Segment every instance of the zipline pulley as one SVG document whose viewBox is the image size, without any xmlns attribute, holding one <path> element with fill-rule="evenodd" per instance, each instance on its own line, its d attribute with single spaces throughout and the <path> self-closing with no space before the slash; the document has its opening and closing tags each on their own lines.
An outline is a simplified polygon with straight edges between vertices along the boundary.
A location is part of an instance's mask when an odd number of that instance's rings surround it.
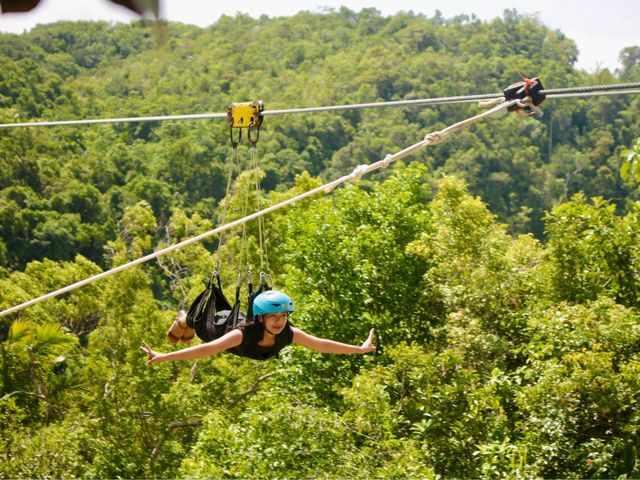
<svg viewBox="0 0 640 480">
<path fill-rule="evenodd" d="M 211 341 L 237 326 L 240 322 L 252 319 L 252 306 L 254 298 L 261 293 L 272 288 L 269 283 L 272 277 L 264 272 L 265 264 L 268 264 L 263 229 L 263 218 L 257 217 L 260 251 L 260 284 L 254 292 L 249 256 L 246 247 L 246 225 L 243 221 L 240 245 L 240 257 L 233 301 L 228 301 L 222 290 L 220 276 L 220 253 L 224 243 L 222 231 L 219 235 L 214 270 L 205 289 L 191 305 L 187 314 L 187 323 L 195 326 L 196 334 L 204 341 Z M 260 186 L 258 171 L 259 167 L 256 147 L 263 118 L 264 105 L 262 101 L 240 103 L 229 103 L 227 111 L 227 120 L 229 127 L 232 150 L 227 169 L 227 185 L 222 220 L 225 224 L 228 211 L 228 204 L 235 170 L 240 166 L 237 148 L 241 141 L 243 129 L 247 129 L 247 137 L 251 145 L 251 160 L 250 165 L 255 171 L 255 186 L 258 209 L 262 211 Z M 241 274 L 243 259 L 246 259 L 246 274 L 248 302 L 246 315 L 240 311 L 242 282 L 246 275 Z M 242 216 L 246 218 L 249 201 L 248 190 L 242 203 Z M 237 136 L 233 133 L 235 129 L 239 130 Z"/>
<path fill-rule="evenodd" d="M 234 103 L 229 104 L 227 111 L 227 120 L 229 127 L 232 146 L 236 148 L 239 144 L 242 138 L 242 129 L 248 129 L 248 138 L 253 148 L 255 148 L 259 137 L 259 130 L 262 123 L 263 117 L 262 113 L 264 109 L 263 101 L 259 100 L 254 102 Z M 237 138 L 234 138 L 233 129 L 240 129 Z M 252 137 L 252 132 L 255 132 L 255 137 Z"/>
<path fill-rule="evenodd" d="M 537 108 L 545 99 L 546 95 L 542 92 L 544 89 L 539 77 L 528 78 L 521 75 L 522 81 L 511 84 L 503 90 L 505 101 L 515 100 L 518 99 L 523 100 L 527 97 L 531 98 L 531 105 L 523 108 L 516 105 L 508 109 L 511 111 L 518 110 L 525 110 L 531 115 L 542 116 L 542 111 Z"/>
</svg>

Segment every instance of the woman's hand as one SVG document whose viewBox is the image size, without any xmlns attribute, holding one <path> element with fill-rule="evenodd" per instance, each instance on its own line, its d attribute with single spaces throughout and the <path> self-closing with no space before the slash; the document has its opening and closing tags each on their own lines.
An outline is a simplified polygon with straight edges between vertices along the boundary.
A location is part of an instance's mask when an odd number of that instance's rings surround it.
<svg viewBox="0 0 640 480">
<path fill-rule="evenodd" d="M 141 349 L 147 354 L 147 365 L 151 365 L 153 363 L 160 361 L 162 354 L 151 349 L 146 342 L 142 341 Z"/>
<path fill-rule="evenodd" d="M 362 353 L 367 353 L 371 352 L 376 351 L 376 347 L 373 342 L 374 342 L 375 336 L 375 330 L 376 329 L 372 328 L 367 339 L 362 345 L 361 347 Z"/>
</svg>

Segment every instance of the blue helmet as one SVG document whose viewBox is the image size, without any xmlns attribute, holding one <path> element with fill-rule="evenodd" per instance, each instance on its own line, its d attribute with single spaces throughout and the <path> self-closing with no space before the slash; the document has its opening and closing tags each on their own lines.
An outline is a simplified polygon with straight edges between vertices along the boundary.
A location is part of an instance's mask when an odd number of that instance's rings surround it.
<svg viewBox="0 0 640 480">
<path fill-rule="evenodd" d="M 289 296 L 279 291 L 269 290 L 260 294 L 254 299 L 253 306 L 253 314 L 258 315 L 281 312 L 294 312 L 293 302 Z"/>
</svg>

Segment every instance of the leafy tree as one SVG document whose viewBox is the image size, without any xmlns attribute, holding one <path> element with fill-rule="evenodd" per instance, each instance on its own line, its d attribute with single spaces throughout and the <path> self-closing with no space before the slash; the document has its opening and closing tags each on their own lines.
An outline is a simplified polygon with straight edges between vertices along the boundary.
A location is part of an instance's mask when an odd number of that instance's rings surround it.
<svg viewBox="0 0 640 480">
<path fill-rule="evenodd" d="M 622 49 L 619 56 L 620 62 L 623 68 L 623 74 L 631 75 L 635 70 L 636 74 L 638 71 L 638 67 L 640 64 L 640 46 L 629 46 Z"/>
<path fill-rule="evenodd" d="M 638 301 L 637 262 L 638 229 L 637 224 L 638 210 L 636 205 L 631 213 L 622 218 L 615 215 L 615 206 L 597 197 L 590 202 L 582 195 L 575 195 L 572 200 L 553 209 L 547 216 L 547 234 L 549 238 L 548 246 L 551 256 L 553 288 L 558 299 L 579 302 L 596 299 L 602 295 L 614 297 L 623 305 L 636 306 Z"/>
<path fill-rule="evenodd" d="M 163 272 L 170 280 L 170 289 L 173 297 L 181 307 L 187 307 L 202 291 L 213 270 L 215 263 L 213 256 L 207 249 L 203 241 L 189 247 L 169 253 L 158 258 L 157 262 Z M 213 228 L 211 221 L 203 218 L 196 213 L 190 218 L 182 210 L 175 210 L 165 228 L 166 236 L 163 242 L 158 245 L 159 249 L 178 243 L 210 230 Z"/>
<path fill-rule="evenodd" d="M 332 198 L 321 198 L 303 210 L 297 210 L 291 217 L 291 226 L 287 234 L 287 254 L 290 259 L 290 279 L 288 287 L 305 307 L 300 317 L 321 335 L 347 339 L 360 337 L 367 329 L 367 323 L 378 326 L 380 331 L 391 330 L 397 337 L 387 339 L 394 342 L 399 338 L 414 340 L 429 338 L 429 325 L 437 322 L 438 298 L 428 298 L 422 278 L 425 271 L 425 264 L 404 252 L 404 247 L 418 238 L 421 231 L 429 228 L 429 216 L 424 207 L 426 193 L 423 187 L 424 168 L 417 164 L 405 169 L 397 168 L 396 174 L 369 192 L 357 186 L 350 186 L 333 194 Z"/>
<path fill-rule="evenodd" d="M 13 272 L 6 278 L 0 279 L 2 290 L 0 297 L 0 305 L 3 310 L 28 301 L 99 273 L 101 269 L 79 254 L 73 262 L 56 262 L 48 260 L 29 263 L 24 272 Z M 18 313 L 20 319 L 37 324 L 48 323 L 62 326 L 66 332 L 71 332 L 79 337 L 81 342 L 85 342 L 87 336 L 97 325 L 98 321 L 102 316 L 104 305 L 101 299 L 103 289 L 100 284 L 92 284 L 85 287 L 67 298 L 61 297 L 34 305 Z M 4 317 L 2 323 L 8 330 L 10 317 Z"/>
<path fill-rule="evenodd" d="M 561 304 L 539 315 L 530 325 L 534 334 L 527 348 L 530 361 L 527 376 L 534 379 L 518 393 L 516 398 L 522 417 L 517 426 L 522 444 L 526 444 L 530 474 L 546 477 L 558 476 L 569 477 L 613 476 L 638 474 L 637 429 L 638 417 L 631 412 L 637 382 L 632 372 L 637 371 L 636 314 L 605 297 L 595 302 L 583 305 Z"/>
<path fill-rule="evenodd" d="M 19 404 L 24 408 L 32 412 L 28 415 L 33 420 L 40 420 L 45 424 L 51 421 L 55 410 L 55 404 L 56 388 L 64 388 L 60 383 L 55 381 L 56 372 L 60 371 L 62 363 L 65 359 L 64 354 L 69 352 L 78 340 L 63 332 L 59 324 L 48 324 L 38 325 L 17 321 L 11 324 L 6 342 L 1 344 L 2 374 L 2 402 L 6 401 L 12 396 L 22 397 Z"/>
<path fill-rule="evenodd" d="M 191 476 L 364 477 L 605 477 L 638 475 L 638 329 L 638 189 L 634 181 L 635 146 L 623 151 L 626 179 L 617 178 L 623 146 L 634 145 L 640 125 L 640 102 L 632 95 L 545 102 L 543 119 L 513 115 L 477 125 L 411 157 L 419 163 L 395 167 L 324 197 L 310 198 L 264 217 L 265 269 L 273 275 L 273 285 L 292 294 L 297 306 L 292 321 L 313 333 L 350 342 L 360 341 L 371 325 L 378 329 L 378 355 L 337 358 L 290 346 L 278 360 L 259 364 L 224 354 L 200 362 L 144 367 L 139 342 L 161 345 L 177 308 L 186 306 L 208 278 L 219 250 L 223 280 L 231 297 L 237 273 L 262 265 L 257 221 L 188 248 L 21 311 L 1 321 L 0 475 L 8 477 L 166 477 Z M 638 80 L 635 46 L 623 49 L 623 70 L 590 73 L 574 70 L 577 48 L 564 34 L 511 10 L 488 22 L 466 14 L 449 19 L 404 12 L 387 17 L 372 8 L 357 12 L 344 7 L 319 13 L 302 12 L 289 18 L 225 16 L 206 29 L 178 24 L 67 22 L 40 26 L 21 35 L 0 35 L 0 119 L 4 122 L 53 119 L 119 117 L 223 111 L 230 101 L 264 100 L 268 109 L 370 102 L 498 91 L 514 81 L 517 71 L 542 77 L 546 88 Z M 69 284 L 320 185 L 324 179 L 344 175 L 360 163 L 376 161 L 478 111 L 476 105 L 455 105 L 265 117 L 257 147 L 258 169 L 245 143 L 240 146 L 230 195 L 225 198 L 230 151 L 228 126 L 217 119 L 4 130 L 0 132 L 0 304 L 4 309 Z M 257 178 L 264 190 L 254 194 Z"/>
<path fill-rule="evenodd" d="M 539 243 L 530 236 L 521 236 L 516 239 L 511 238 L 479 198 L 469 195 L 463 182 L 453 177 L 446 177 L 440 182 L 438 192 L 431 204 L 432 218 L 432 230 L 410 245 L 409 249 L 431 265 L 426 275 L 427 282 L 435 291 L 439 291 L 448 310 L 462 316 L 462 322 L 471 321 L 477 317 L 483 330 L 519 341 L 524 320 L 519 311 L 527 304 L 530 297 L 538 300 L 545 290 L 546 283 L 546 269 L 543 263 L 543 252 Z"/>
<path fill-rule="evenodd" d="M 126 258 L 138 258 L 145 254 L 150 253 L 153 245 L 153 238 L 152 234 L 157 230 L 157 224 L 156 219 L 150 205 L 145 201 L 141 201 L 136 204 L 126 208 L 119 226 L 119 236 L 115 241 L 109 242 L 108 246 L 112 251 L 112 255 L 114 263 L 125 263 Z"/>
<path fill-rule="evenodd" d="M 624 148 L 621 152 L 621 156 L 623 160 L 623 163 L 620 169 L 620 175 L 625 180 L 631 180 L 640 181 L 640 137 L 633 146 L 629 149 Z"/>
</svg>

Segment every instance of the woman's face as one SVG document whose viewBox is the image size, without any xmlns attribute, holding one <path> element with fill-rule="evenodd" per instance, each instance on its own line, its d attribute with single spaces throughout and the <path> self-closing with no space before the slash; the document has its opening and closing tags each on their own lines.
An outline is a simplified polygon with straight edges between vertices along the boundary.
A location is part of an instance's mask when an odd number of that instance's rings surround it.
<svg viewBox="0 0 640 480">
<path fill-rule="evenodd" d="M 285 327 L 287 323 L 288 317 L 287 312 L 279 312 L 275 313 L 264 314 L 261 319 L 264 324 L 266 330 L 271 333 L 275 334 L 279 334 Z"/>
</svg>

